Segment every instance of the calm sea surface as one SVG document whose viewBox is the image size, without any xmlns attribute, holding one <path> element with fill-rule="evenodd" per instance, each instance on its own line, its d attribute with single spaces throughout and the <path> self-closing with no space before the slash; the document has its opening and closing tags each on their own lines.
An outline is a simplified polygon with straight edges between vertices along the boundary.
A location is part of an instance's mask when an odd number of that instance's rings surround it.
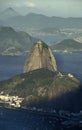
<svg viewBox="0 0 82 130">
<path fill-rule="evenodd" d="M 58 52 L 57 54 L 57 52 L 54 54 L 55 56 L 58 68 L 59 71 L 64 72 L 71 73 L 82 82 L 82 53 L 60 53 Z M 0 81 L 3 80 L 7 79 L 18 74 L 22 73 L 23 71 L 24 64 L 27 57 L 28 56 L 0 56 Z"/>
<path fill-rule="evenodd" d="M 78 79 L 82 82 L 82 53 L 55 53 L 55 56 L 58 68 L 59 71 L 64 72 L 71 73 L 72 74 Z"/>
<path fill-rule="evenodd" d="M 55 118 L 57 117 L 53 117 L 54 119 L 54 123 L 52 117 L 48 116 L 41 115 L 36 113 L 32 113 L 26 110 L 20 110 L 22 109 L 17 110 L 1 108 L 0 106 L 0 130 L 63 130 L 61 126 L 58 123 L 58 119 Z M 57 62 L 58 70 L 64 72 L 72 73 L 76 77 L 82 82 L 82 53 L 70 53 L 72 54 L 66 53 L 56 53 L 54 54 Z M 26 56 L 0 56 L 0 80 L 4 80 L 21 73 L 23 72 L 23 67 L 25 62 Z"/>
</svg>

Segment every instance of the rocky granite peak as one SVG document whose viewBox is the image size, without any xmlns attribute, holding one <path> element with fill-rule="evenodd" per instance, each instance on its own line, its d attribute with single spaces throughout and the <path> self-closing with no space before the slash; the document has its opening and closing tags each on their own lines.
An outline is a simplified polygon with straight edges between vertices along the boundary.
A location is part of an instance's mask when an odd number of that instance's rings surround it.
<svg viewBox="0 0 82 130">
<path fill-rule="evenodd" d="M 48 46 L 48 44 L 47 46 L 44 42 L 40 41 L 37 41 L 33 46 L 30 51 L 30 53 L 25 63 L 24 70 L 24 72 L 28 72 L 34 70 L 42 68 L 44 68 L 48 69 L 52 71 L 57 71 L 57 68 L 56 61 L 53 54 L 51 50 Z"/>
</svg>

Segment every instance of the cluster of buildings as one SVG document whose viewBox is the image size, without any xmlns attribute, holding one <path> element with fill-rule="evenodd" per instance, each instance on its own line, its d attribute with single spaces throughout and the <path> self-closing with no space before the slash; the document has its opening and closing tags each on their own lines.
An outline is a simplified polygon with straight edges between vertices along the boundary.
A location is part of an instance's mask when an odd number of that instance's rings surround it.
<svg viewBox="0 0 82 130">
<path fill-rule="evenodd" d="M 25 98 L 20 98 L 17 96 L 10 96 L 7 94 L 8 95 L 4 95 L 0 94 L 0 101 L 1 103 L 5 103 L 12 107 L 21 107 L 21 103 L 24 99 Z"/>
</svg>

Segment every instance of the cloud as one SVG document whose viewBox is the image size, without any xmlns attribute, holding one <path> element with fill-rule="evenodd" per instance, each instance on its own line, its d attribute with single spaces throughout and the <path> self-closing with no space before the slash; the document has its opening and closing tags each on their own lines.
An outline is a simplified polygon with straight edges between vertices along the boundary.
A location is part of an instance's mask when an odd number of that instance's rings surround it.
<svg viewBox="0 0 82 130">
<path fill-rule="evenodd" d="M 27 7 L 32 8 L 36 7 L 36 5 L 37 1 L 36 3 L 32 2 L 32 0 L 31 1 L 27 0 L 29 1 L 25 0 L 21 1 L 23 0 L 0 0 L 0 7 L 2 5 L 4 7 L 9 7 L 7 6 L 15 7 L 19 7 L 17 8 L 23 7 Z"/>
<path fill-rule="evenodd" d="M 29 2 L 25 2 L 24 5 L 27 7 L 33 8 L 36 7 L 35 3 L 28 1 Z"/>
<path fill-rule="evenodd" d="M 28 12 L 27 10 L 29 10 L 29 12 L 35 12 L 38 13 L 38 12 L 48 15 L 64 16 L 66 17 L 69 16 L 82 16 L 81 9 L 82 11 L 82 0 L 0 0 L 0 10 L 4 10 L 6 8 L 11 7 L 21 12 L 25 12 L 24 13 Z"/>
</svg>

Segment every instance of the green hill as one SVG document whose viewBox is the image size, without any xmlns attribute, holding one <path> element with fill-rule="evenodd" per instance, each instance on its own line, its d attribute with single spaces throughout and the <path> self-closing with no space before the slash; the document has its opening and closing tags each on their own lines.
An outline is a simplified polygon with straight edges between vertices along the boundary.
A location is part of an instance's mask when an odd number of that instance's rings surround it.
<svg viewBox="0 0 82 130">
<path fill-rule="evenodd" d="M 29 49 L 33 44 L 36 40 L 36 39 L 32 37 L 28 34 L 24 32 L 20 31 L 22 32 L 16 32 L 13 28 L 9 27 L 1 27 L 0 30 L 0 55 L 19 55 L 24 53 L 29 50 Z"/>
<path fill-rule="evenodd" d="M 80 43 L 72 39 L 66 39 L 60 42 L 61 43 L 56 44 L 51 47 L 53 50 L 66 51 L 71 52 L 82 51 L 82 43 Z"/>
<path fill-rule="evenodd" d="M 61 73 L 57 70 L 56 61 L 53 55 L 51 50 L 45 43 L 41 41 L 37 41 L 33 46 L 30 51 L 30 53 L 25 63 L 24 69 L 24 73 L 14 77 L 8 80 L 2 81 L 0 83 L 0 101 L 1 101 L 5 104 L 12 106 L 13 105 L 19 107 L 26 107 L 24 108 L 34 107 L 41 108 L 47 110 L 55 109 L 74 110 L 72 111 L 77 110 L 79 109 L 79 105 L 77 105 L 81 99 L 80 84 L 80 83 L 73 75 L 69 74 Z M 12 30 L 11 33 L 12 35 Z M 20 102 L 21 100 L 21 104 Z"/>
<path fill-rule="evenodd" d="M 14 77 L 8 80 L 0 82 L 0 94 L 2 91 L 5 96 L 7 94 L 17 96 L 24 98 L 24 101 L 22 102 L 22 106 L 24 106 L 28 108 L 28 106 L 32 105 L 35 106 L 37 105 L 38 109 L 40 107 L 44 108 L 44 105 L 42 104 L 47 104 L 46 109 L 57 108 L 58 108 L 58 105 L 60 109 L 61 107 L 68 108 L 72 108 L 68 105 L 70 104 L 69 101 L 70 101 L 68 97 L 69 96 L 65 96 L 64 100 L 66 100 L 64 103 L 62 100 L 60 104 L 59 99 L 57 103 L 58 104 L 52 103 L 52 102 L 58 98 L 62 99 L 61 97 L 62 95 L 66 95 L 75 91 L 78 89 L 79 89 L 80 82 L 75 78 L 65 74 L 61 74 L 60 72 L 53 72 L 46 69 L 39 69 L 37 70 L 31 71 L 27 73 L 22 74 Z M 73 96 L 72 94 L 71 96 Z M 67 101 L 68 99 L 68 103 Z M 68 106 L 70 107 L 67 107 Z"/>
</svg>

